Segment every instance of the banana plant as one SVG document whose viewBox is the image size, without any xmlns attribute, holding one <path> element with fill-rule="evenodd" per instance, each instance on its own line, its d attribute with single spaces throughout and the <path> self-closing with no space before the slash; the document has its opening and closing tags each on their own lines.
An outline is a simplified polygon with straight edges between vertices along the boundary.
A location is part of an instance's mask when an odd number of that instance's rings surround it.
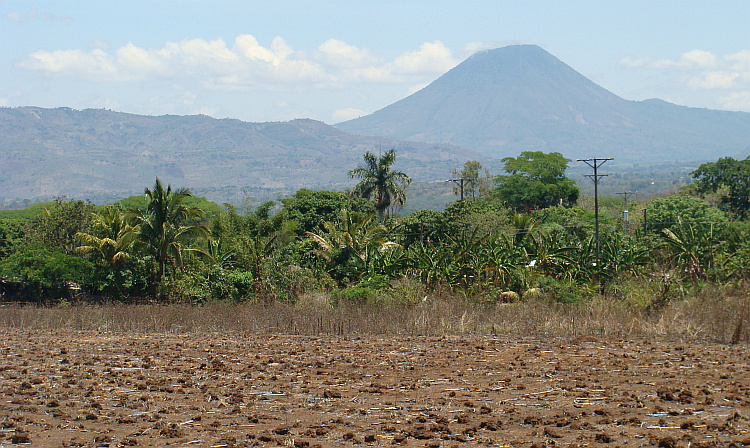
<svg viewBox="0 0 750 448">
<path fill-rule="evenodd" d="M 707 274 L 714 266 L 714 262 L 725 243 L 721 237 L 722 231 L 714 223 L 702 224 L 691 224 L 685 223 L 680 219 L 677 225 L 672 228 L 663 230 L 664 241 L 673 259 L 682 266 L 687 277 L 693 282 L 707 278 Z"/>
<path fill-rule="evenodd" d="M 400 247 L 397 243 L 387 240 L 388 229 L 376 221 L 376 215 L 372 214 L 342 210 L 337 223 L 329 222 L 324 223 L 324 232 L 316 233 L 307 231 L 304 235 L 314 241 L 317 247 L 314 252 L 331 265 L 332 274 L 338 273 L 339 280 L 353 281 L 374 269 L 374 264 L 379 254 Z"/>
</svg>

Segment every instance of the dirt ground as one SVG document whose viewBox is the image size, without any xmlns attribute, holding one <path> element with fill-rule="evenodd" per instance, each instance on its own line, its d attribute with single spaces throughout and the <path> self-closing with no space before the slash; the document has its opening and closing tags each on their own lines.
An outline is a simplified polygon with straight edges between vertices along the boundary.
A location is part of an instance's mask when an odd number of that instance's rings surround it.
<svg viewBox="0 0 750 448">
<path fill-rule="evenodd" d="M 749 347 L 640 340 L 609 340 L 589 338 L 539 340 L 502 337 L 297 337 L 293 336 L 169 335 L 133 336 L 89 333 L 67 334 L 0 332 L 0 448 L 20 444 L 36 447 L 155 446 L 214 447 L 252 446 L 323 447 L 354 446 L 458 447 L 473 446 L 608 446 L 701 447 L 750 445 L 750 352 Z"/>
</svg>

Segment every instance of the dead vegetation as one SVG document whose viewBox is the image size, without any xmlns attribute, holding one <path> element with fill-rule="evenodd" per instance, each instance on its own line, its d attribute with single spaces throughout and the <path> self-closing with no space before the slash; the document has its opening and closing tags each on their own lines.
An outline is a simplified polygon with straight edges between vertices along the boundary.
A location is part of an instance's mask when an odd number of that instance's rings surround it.
<svg viewBox="0 0 750 448">
<path fill-rule="evenodd" d="M 331 306 L 325 295 L 317 293 L 302 296 L 295 304 L 274 303 L 269 305 L 229 302 L 214 302 L 204 305 L 170 304 L 131 305 L 119 303 L 91 305 L 79 304 L 48 307 L 12 304 L 3 304 L 0 308 L 0 328 L 40 331 L 90 331 L 131 334 L 173 333 L 182 334 L 217 332 L 246 335 L 265 334 L 309 335 L 417 335 L 496 334 L 534 336 L 656 337 L 731 343 L 750 342 L 750 325 L 747 321 L 750 304 L 747 288 L 713 288 L 673 301 L 658 310 L 644 309 L 626 301 L 601 297 L 573 304 L 559 303 L 541 296 L 525 301 L 513 303 L 485 304 L 468 301 L 462 296 L 441 295 L 430 297 L 411 305 L 389 305 L 375 304 Z"/>
</svg>

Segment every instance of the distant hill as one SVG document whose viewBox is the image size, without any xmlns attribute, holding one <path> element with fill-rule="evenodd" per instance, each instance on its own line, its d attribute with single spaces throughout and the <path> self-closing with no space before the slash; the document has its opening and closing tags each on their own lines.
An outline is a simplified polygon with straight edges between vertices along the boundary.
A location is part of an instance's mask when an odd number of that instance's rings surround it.
<svg viewBox="0 0 750 448">
<path fill-rule="evenodd" d="M 435 143 L 450 143 L 469 148 L 495 158 L 514 156 L 526 150 L 558 151 L 570 158 L 614 157 L 618 163 L 630 163 L 711 160 L 726 156 L 737 157 L 750 148 L 750 113 L 718 111 L 683 107 L 659 100 L 636 102 L 623 99 L 592 82 L 538 46 L 516 45 L 477 53 L 423 89 L 370 115 L 337 124 L 337 128 L 349 133 Z"/>
<path fill-rule="evenodd" d="M 102 110 L 47 109 L 35 107 L 0 108 L 0 203 L 21 199 L 48 200 L 58 195 L 104 202 L 142 193 L 144 188 L 152 186 L 156 176 L 176 187 L 187 186 L 197 195 L 219 202 L 237 202 L 248 196 L 274 199 L 302 188 L 319 189 L 342 189 L 353 186 L 356 181 L 348 178 L 347 173 L 361 163 L 364 152 L 397 148 L 397 167 L 417 180 L 446 179 L 451 169 L 461 166 L 465 160 L 482 158 L 477 154 L 449 144 L 411 143 L 388 138 L 353 136 L 320 122 L 305 119 L 270 123 L 249 123 L 231 119 L 220 120 L 205 116 L 141 116 Z"/>
</svg>

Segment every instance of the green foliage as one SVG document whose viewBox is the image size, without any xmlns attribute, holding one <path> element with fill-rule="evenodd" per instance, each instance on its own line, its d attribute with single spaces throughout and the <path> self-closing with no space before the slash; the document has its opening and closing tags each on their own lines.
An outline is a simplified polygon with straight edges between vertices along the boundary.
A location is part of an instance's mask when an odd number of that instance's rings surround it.
<svg viewBox="0 0 750 448">
<path fill-rule="evenodd" d="M 386 239 L 388 230 L 382 224 L 375 222 L 375 214 L 366 214 L 342 210 L 338 220 L 334 223 L 329 221 L 324 224 L 325 232 L 315 233 L 307 232 L 306 236 L 315 242 L 318 248 L 313 251 L 325 260 L 331 266 L 329 273 L 339 284 L 346 284 L 357 280 L 367 273 L 375 274 L 376 262 L 382 258 L 378 255 L 395 248 L 399 245 Z"/>
<path fill-rule="evenodd" d="M 352 190 L 352 196 L 371 199 L 378 214 L 378 221 L 383 222 L 387 210 L 392 207 L 403 207 L 406 203 L 406 190 L 412 179 L 403 172 L 393 170 L 392 167 L 396 159 L 395 149 L 391 149 L 383 155 L 378 157 L 368 151 L 364 156 L 365 166 L 356 168 L 349 172 L 349 177 L 362 179 Z"/>
<path fill-rule="evenodd" d="M 76 234 L 80 232 L 89 232 L 92 214 L 94 210 L 93 205 L 87 202 L 76 200 L 69 201 L 64 198 L 57 198 L 50 208 L 46 209 L 29 223 L 25 233 L 27 241 L 31 243 L 39 244 L 51 250 L 56 250 L 69 255 L 73 254 L 77 245 Z"/>
<path fill-rule="evenodd" d="M 212 218 L 219 215 L 225 211 L 221 206 L 214 202 L 210 201 L 203 197 L 196 197 L 191 195 L 182 201 L 183 205 L 190 208 L 196 208 L 201 210 L 206 218 Z M 145 212 L 148 208 L 149 200 L 146 195 L 136 195 L 117 201 L 116 205 L 118 205 L 124 209 L 137 209 Z"/>
<path fill-rule="evenodd" d="M 445 238 L 447 231 L 444 214 L 443 212 L 431 210 L 419 210 L 397 221 L 397 230 L 401 238 L 399 241 L 402 246 L 407 248 L 412 244 L 421 242 L 440 241 Z"/>
<path fill-rule="evenodd" d="M 725 243 L 722 238 L 722 230 L 726 227 L 722 224 L 706 223 L 687 224 L 680 221 L 676 226 L 663 230 L 664 241 L 670 248 L 671 256 L 683 270 L 689 279 L 693 282 L 708 278 L 708 274 L 714 274 L 715 260 L 721 252 L 721 246 Z"/>
<path fill-rule="evenodd" d="M 368 278 L 360 281 L 357 284 L 358 287 L 371 288 L 371 289 L 382 290 L 386 289 L 390 287 L 390 278 L 386 275 L 378 274 L 374 274 Z"/>
<path fill-rule="evenodd" d="M 729 157 L 713 162 L 703 164 L 696 170 L 691 173 L 696 180 L 695 185 L 696 192 L 703 195 L 711 193 L 721 193 L 720 205 L 723 210 L 741 219 L 746 219 L 750 211 L 750 157 L 739 161 Z"/>
<path fill-rule="evenodd" d="M 83 244 L 75 249 L 80 253 L 89 254 L 93 260 L 107 264 L 114 270 L 122 266 L 130 257 L 129 251 L 133 245 L 140 229 L 129 225 L 126 221 L 125 214 L 119 206 L 107 206 L 98 213 L 93 213 L 91 217 L 91 233 L 78 232 L 75 237 Z"/>
<path fill-rule="evenodd" d="M 47 210 L 55 207 L 57 200 L 52 202 L 43 202 L 32 204 L 25 208 L 17 210 L 0 210 L 0 219 L 31 220 L 43 214 Z"/>
<path fill-rule="evenodd" d="M 24 225 L 23 221 L 14 219 L 0 219 L 0 259 L 1 259 L 13 253 L 16 249 L 18 245 L 22 244 L 24 236 Z"/>
<path fill-rule="evenodd" d="M 216 276 L 212 278 L 210 283 L 212 292 L 212 298 L 222 300 L 241 301 L 250 299 L 254 292 L 255 280 L 251 272 L 239 269 L 234 269 L 226 271 L 220 271 Z"/>
<path fill-rule="evenodd" d="M 192 251 L 207 254 L 206 252 L 190 246 L 197 237 L 208 237 L 209 229 L 203 225 L 188 225 L 192 218 L 203 218 L 203 210 L 185 205 L 184 200 L 191 196 L 190 190 L 182 188 L 172 192 L 171 184 L 165 189 L 157 177 L 153 190 L 145 188 L 145 194 L 148 200 L 148 204 L 145 211 L 138 209 L 129 209 L 127 215 L 137 230 L 140 242 L 145 249 L 146 253 L 152 257 L 155 262 L 154 277 L 152 284 L 154 288 L 159 284 L 166 273 L 166 268 L 169 263 L 174 271 L 183 266 L 183 254 Z"/>
<path fill-rule="evenodd" d="M 484 237 L 492 236 L 507 225 L 508 217 L 508 211 L 501 202 L 494 198 L 485 197 L 483 198 L 453 202 L 447 206 L 444 212 L 444 231 L 446 235 L 469 232 L 475 232 Z"/>
<path fill-rule="evenodd" d="M 464 167 L 461 170 L 455 169 L 451 171 L 454 181 L 453 190 L 456 195 L 461 195 L 461 185 L 463 185 L 463 198 L 473 198 L 482 197 L 488 194 L 491 188 L 491 177 L 488 170 L 483 168 L 481 163 L 475 160 L 465 161 Z"/>
<path fill-rule="evenodd" d="M 350 287 L 343 289 L 338 289 L 333 291 L 330 296 L 330 301 L 331 305 L 336 306 L 346 305 L 353 306 L 363 305 L 373 300 L 377 297 L 377 291 L 367 287 Z"/>
<path fill-rule="evenodd" d="M 343 193 L 323 190 L 316 191 L 301 189 L 290 198 L 280 200 L 284 206 L 277 216 L 286 221 L 294 221 L 298 222 L 297 231 L 300 236 L 306 232 L 318 232 L 323 228 L 323 224 L 328 221 L 334 221 L 338 218 L 340 211 L 344 209 L 362 213 L 370 213 L 375 211 L 373 203 L 363 198 L 349 196 Z"/>
<path fill-rule="evenodd" d="M 91 285 L 94 274 L 94 265 L 90 262 L 81 258 L 42 248 L 26 247 L 0 260 L 0 276 L 8 281 L 22 284 L 22 290 L 29 296 L 24 299 L 49 300 L 70 299 L 69 284 L 74 283 L 85 287 Z"/>
<path fill-rule="evenodd" d="M 545 276 L 537 278 L 536 286 L 542 293 L 552 298 L 556 301 L 562 303 L 574 303 L 583 301 L 593 295 L 592 288 L 588 285 L 581 283 L 569 278 L 557 278 Z"/>
<path fill-rule="evenodd" d="M 562 207 L 557 206 L 546 208 L 533 212 L 533 216 L 540 224 L 541 228 L 546 230 L 554 228 L 559 228 L 563 229 L 571 235 L 579 239 L 584 239 L 594 234 L 594 217 L 593 213 L 576 206 L 572 207 Z M 604 218 L 600 213 L 600 223 Z"/>
<path fill-rule="evenodd" d="M 724 213 L 720 210 L 712 206 L 702 199 L 684 195 L 674 195 L 664 198 L 656 198 L 646 207 L 647 215 L 647 224 L 648 232 L 659 235 L 665 229 L 671 228 L 681 223 L 690 224 L 705 224 L 712 223 L 717 224 L 726 223 L 727 219 Z"/>
<path fill-rule="evenodd" d="M 564 175 L 570 160 L 555 152 L 547 154 L 540 151 L 524 151 L 518 158 L 508 157 L 501 160 L 505 163 L 505 170 L 509 175 L 500 175 L 495 178 L 496 187 L 494 194 L 510 207 L 523 211 L 531 210 L 558 205 L 572 206 L 576 201 L 580 192 L 574 181 L 569 179 Z"/>
</svg>

